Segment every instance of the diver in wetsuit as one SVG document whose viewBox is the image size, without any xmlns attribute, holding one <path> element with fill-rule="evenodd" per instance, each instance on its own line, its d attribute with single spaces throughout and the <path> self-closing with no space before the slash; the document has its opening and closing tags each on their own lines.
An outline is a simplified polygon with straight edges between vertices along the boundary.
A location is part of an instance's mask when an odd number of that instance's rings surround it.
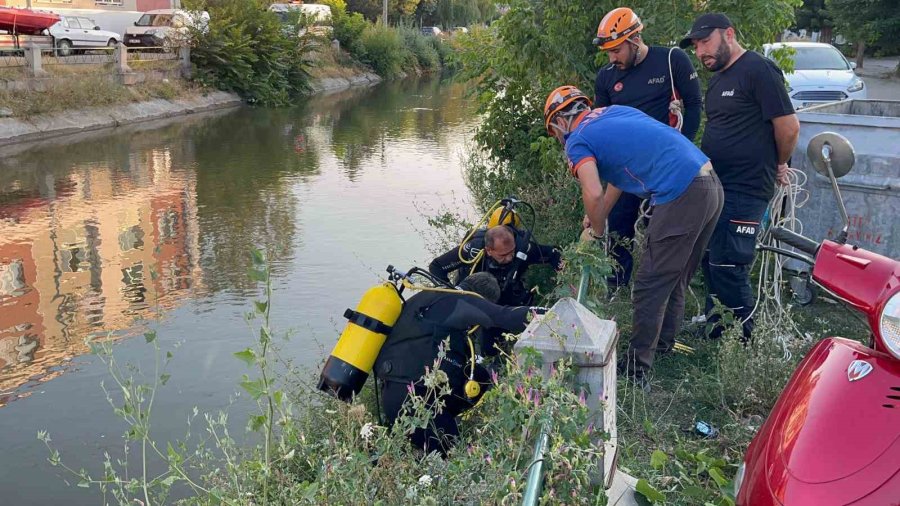
<svg viewBox="0 0 900 506">
<path fill-rule="evenodd" d="M 429 401 L 434 402 L 434 395 L 422 382 L 427 367 L 432 370 L 436 367 L 447 374 L 452 394 L 443 398 L 445 405 L 440 413 L 436 413 L 429 427 L 416 430 L 409 436 L 413 445 L 426 451 L 438 451 L 444 456 L 459 434 L 456 417 L 476 404 L 491 384 L 487 370 L 480 365 L 475 364 L 474 346 L 468 342 L 470 330 L 477 325 L 484 329 L 498 328 L 511 333 L 519 333 L 525 329 L 528 315 L 533 311 L 543 312 L 543 308 L 517 307 L 505 307 L 494 303 L 501 294 L 497 281 L 488 273 L 475 273 L 461 282 L 458 288 L 482 295 L 425 291 L 417 293 L 406 301 L 400 316 L 386 340 L 375 362 L 375 370 L 381 382 L 382 406 L 389 425 L 394 423 L 410 393 L 410 389 L 420 396 L 430 396 Z M 466 383 L 470 381 L 478 382 L 480 391 L 474 396 L 466 394 Z M 445 357 L 436 365 L 439 349 L 446 340 L 450 344 L 445 349 Z"/>
<path fill-rule="evenodd" d="M 429 272 L 440 280 L 449 282 L 451 273 L 459 270 L 459 283 L 472 273 L 479 272 L 488 272 L 497 279 L 501 292 L 497 304 L 510 306 L 529 305 L 532 301 L 532 293 L 525 288 L 523 278 L 528 267 L 535 264 L 549 264 L 558 270 L 561 266 L 561 253 L 556 247 L 541 245 L 535 242 L 528 233 L 507 225 L 498 225 L 487 229 L 477 231 L 461 248 L 456 247 L 434 259 L 429 266 Z"/>
</svg>

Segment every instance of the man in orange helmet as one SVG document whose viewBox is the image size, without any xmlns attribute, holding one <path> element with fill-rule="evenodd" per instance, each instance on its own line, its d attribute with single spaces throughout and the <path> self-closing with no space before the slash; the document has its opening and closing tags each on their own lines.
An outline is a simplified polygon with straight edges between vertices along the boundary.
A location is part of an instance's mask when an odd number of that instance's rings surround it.
<svg viewBox="0 0 900 506">
<path fill-rule="evenodd" d="M 653 211 L 648 227 L 642 259 L 633 284 L 633 332 L 628 352 L 620 366 L 641 388 L 649 389 L 646 374 L 652 366 L 658 345 L 663 349 L 673 347 L 684 315 L 684 291 L 697 268 L 722 208 L 723 197 L 722 188 L 709 160 L 693 143 L 674 129 L 631 107 L 615 105 L 591 110 L 591 101 L 574 86 L 563 86 L 553 91 L 546 101 L 544 111 L 545 125 L 549 133 L 563 143 L 572 173 L 579 181 L 586 213 L 591 225 L 588 231 L 595 238 L 601 238 L 608 214 L 623 193 L 648 199 Z"/>
<path fill-rule="evenodd" d="M 699 128 L 702 106 L 701 92 L 696 71 L 687 55 L 681 49 L 646 45 L 642 38 L 643 23 L 631 8 L 621 7 L 611 10 L 599 23 L 594 44 L 609 57 L 609 64 L 600 68 L 596 76 L 594 90 L 594 106 L 625 105 L 636 108 L 662 123 L 678 128 L 687 139 L 693 140 Z M 633 259 L 628 246 L 634 237 L 634 227 L 639 215 L 641 199 L 633 195 L 623 194 L 607 218 L 609 229 L 617 241 L 611 247 L 612 255 L 618 264 L 615 278 L 609 279 L 612 286 L 627 285 L 631 279 Z"/>
</svg>

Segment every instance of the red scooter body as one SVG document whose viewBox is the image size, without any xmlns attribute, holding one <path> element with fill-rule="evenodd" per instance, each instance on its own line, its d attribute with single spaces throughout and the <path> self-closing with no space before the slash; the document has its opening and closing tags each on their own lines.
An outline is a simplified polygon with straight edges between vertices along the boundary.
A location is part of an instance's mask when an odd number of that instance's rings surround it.
<svg viewBox="0 0 900 506">
<path fill-rule="evenodd" d="M 737 498 L 739 506 L 824 506 L 835 505 L 900 506 L 900 360 L 890 354 L 879 333 L 880 314 L 889 298 L 900 290 L 900 263 L 854 246 L 825 241 L 818 249 L 812 274 L 814 280 L 866 316 L 872 330 L 872 348 L 851 340 L 833 337 L 824 339 L 809 352 L 791 378 L 769 416 L 750 445 L 745 456 L 743 478 Z"/>
</svg>

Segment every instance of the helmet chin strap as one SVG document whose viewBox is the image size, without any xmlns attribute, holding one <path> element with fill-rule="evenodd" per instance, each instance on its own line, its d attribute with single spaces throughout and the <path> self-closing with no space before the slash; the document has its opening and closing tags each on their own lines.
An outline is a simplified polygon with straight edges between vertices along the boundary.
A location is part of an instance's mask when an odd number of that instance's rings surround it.
<svg viewBox="0 0 900 506">
<path fill-rule="evenodd" d="M 577 125 L 572 125 L 575 123 L 591 110 L 588 106 L 583 109 L 578 109 L 567 114 L 558 116 L 557 117 L 565 120 L 567 126 L 563 127 L 556 123 L 555 119 L 550 125 L 561 139 L 567 134 L 572 132 Z"/>
<path fill-rule="evenodd" d="M 636 42 L 631 38 L 629 37 L 626 41 L 632 44 L 635 48 L 635 52 L 630 65 L 632 68 L 638 64 L 641 57 L 641 49 L 640 44 Z"/>
</svg>

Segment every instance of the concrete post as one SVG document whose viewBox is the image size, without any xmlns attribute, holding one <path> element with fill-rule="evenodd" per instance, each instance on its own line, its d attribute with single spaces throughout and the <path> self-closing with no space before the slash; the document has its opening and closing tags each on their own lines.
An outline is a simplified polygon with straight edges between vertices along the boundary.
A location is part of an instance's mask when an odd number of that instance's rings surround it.
<svg viewBox="0 0 900 506">
<path fill-rule="evenodd" d="M 546 315 L 535 317 L 520 337 L 514 348 L 518 351 L 526 347 L 532 347 L 542 354 L 543 362 L 543 375 L 548 378 L 552 364 L 569 358 L 577 368 L 577 384 L 588 386 L 590 392 L 585 392 L 588 407 L 591 413 L 590 420 L 598 434 L 609 433 L 610 439 L 605 445 L 604 463 L 593 481 L 606 487 L 610 486 L 613 475 L 617 446 L 616 411 L 616 353 L 617 327 L 614 321 L 600 319 L 575 299 L 565 298 L 557 302 Z"/>
<path fill-rule="evenodd" d="M 179 48 L 180 63 L 181 73 L 185 79 L 190 79 L 192 71 L 190 57 L 190 47 L 186 45 Z"/>
<path fill-rule="evenodd" d="M 35 46 L 32 42 L 28 42 L 24 50 L 24 54 L 27 68 L 29 69 L 28 74 L 32 77 L 44 77 L 47 73 L 42 68 L 42 52 L 40 48 Z"/>
<path fill-rule="evenodd" d="M 115 54 L 115 58 L 116 70 L 118 74 L 124 74 L 132 72 L 128 65 L 128 61 L 127 48 L 121 41 L 116 46 L 114 54 Z"/>
</svg>

